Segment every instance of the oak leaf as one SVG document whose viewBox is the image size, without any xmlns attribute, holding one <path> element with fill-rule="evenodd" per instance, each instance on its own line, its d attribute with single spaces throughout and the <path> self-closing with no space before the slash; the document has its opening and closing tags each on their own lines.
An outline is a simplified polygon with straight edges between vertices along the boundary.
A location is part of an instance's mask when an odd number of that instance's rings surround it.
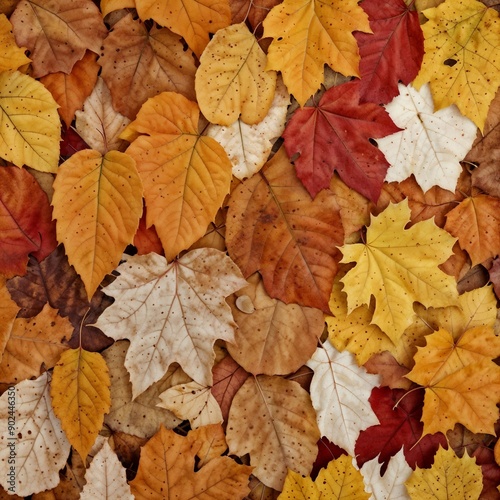
<svg viewBox="0 0 500 500">
<path fill-rule="evenodd" d="M 5 14 L 1 13 L 0 16 L 0 71 L 17 70 L 19 67 L 29 63 L 30 59 L 25 54 L 25 49 L 17 46 L 16 41 L 12 32 L 12 25 L 7 18 Z"/>
<path fill-rule="evenodd" d="M 0 172 L 0 184 L 2 188 L 0 192 L 0 274 L 8 278 L 26 273 L 29 253 L 41 261 L 56 247 L 55 229 L 52 219 L 52 212 L 46 195 L 32 175 L 25 169 L 21 169 L 14 167 L 1 167 Z"/>
<path fill-rule="evenodd" d="M 52 202 L 54 209 L 54 217 L 57 221 L 57 229 L 58 241 L 64 244 L 69 261 L 82 278 L 89 298 L 93 295 L 105 275 L 113 270 L 119 262 L 126 245 L 132 242 L 142 211 L 142 185 L 133 159 L 124 153 L 113 151 L 108 152 L 103 156 L 95 150 L 83 150 L 74 155 L 60 166 L 54 184 L 54 196 Z"/>
<path fill-rule="evenodd" d="M 233 342 L 235 324 L 224 298 L 246 284 L 239 270 L 229 257 L 217 250 L 205 248 L 191 251 L 176 261 L 168 263 L 165 258 L 153 253 L 143 256 L 134 256 L 118 267 L 119 277 L 104 289 L 105 293 L 115 298 L 115 302 L 99 318 L 95 325 L 116 340 L 126 338 L 131 341 L 124 364 L 130 373 L 134 399 L 151 385 L 162 377 L 171 363 L 178 362 L 189 376 L 200 384 L 211 385 L 212 379 L 211 369 L 215 358 L 212 346 L 217 338 Z M 162 318 L 160 326 L 157 318 Z"/>
<path fill-rule="evenodd" d="M 273 38 L 268 51 L 267 69 L 281 71 L 285 83 L 289 91 L 297 100 L 301 107 L 313 95 L 323 82 L 324 65 L 328 64 L 332 69 L 346 76 L 359 76 L 359 50 L 352 31 L 371 32 L 367 16 L 356 0 L 315 2 L 314 0 L 285 0 L 270 11 L 263 22 L 264 36 Z"/>
<path fill-rule="evenodd" d="M 65 466 L 70 450 L 70 444 L 53 409 L 50 395 L 49 374 L 46 372 L 35 380 L 26 380 L 19 383 L 14 388 L 3 393 L 0 399 L 0 483 L 6 490 L 10 487 L 8 472 L 10 467 L 8 460 L 13 442 L 15 445 L 15 478 L 13 487 L 16 494 L 25 497 L 56 486 L 60 482 L 59 471 Z M 15 407 L 15 430 L 10 432 L 8 426 L 9 414 L 9 407 L 13 402 Z"/>
<path fill-rule="evenodd" d="M 44 172 L 56 172 L 59 160 L 60 121 L 57 111 L 57 105 L 49 91 L 42 84 L 31 77 L 16 71 L 11 72 L 0 72 L 0 156 L 18 167 L 25 165 Z"/>
<path fill-rule="evenodd" d="M 268 486 L 278 490 L 282 488 L 288 468 L 306 476 L 310 473 L 317 451 L 317 445 L 320 435 L 316 422 L 316 416 L 308 393 L 296 382 L 277 377 L 260 376 L 249 377 L 242 386 L 234 398 L 230 411 L 226 434 L 230 453 L 238 455 L 250 454 L 250 464 L 255 467 L 253 474 Z"/>
<path fill-rule="evenodd" d="M 454 240 L 447 232 L 437 227 L 432 220 L 421 221 L 408 229 L 404 229 L 410 218 L 410 212 L 407 199 L 397 204 L 391 204 L 379 215 L 372 218 L 366 234 L 366 244 L 345 245 L 340 248 L 344 256 L 341 262 L 356 262 L 355 267 L 349 271 L 342 280 L 348 297 L 348 313 L 363 304 L 369 304 L 372 296 L 375 297 L 375 308 L 372 320 L 395 343 L 411 323 L 414 316 L 413 303 L 417 301 L 428 307 L 443 307 L 456 304 L 458 297 L 455 280 L 437 267 L 450 256 Z"/>
<path fill-rule="evenodd" d="M 130 484 L 133 495 L 138 500 L 142 500 L 154 498 L 175 498 L 179 500 L 199 499 L 208 500 L 242 500 L 249 491 L 248 480 L 251 471 L 251 467 L 240 465 L 227 456 L 219 456 L 212 459 L 195 472 L 195 457 L 204 444 L 200 438 L 204 435 L 202 429 L 193 430 L 183 437 L 161 426 L 159 430 L 141 450 L 141 456 L 136 477 Z"/>
<path fill-rule="evenodd" d="M 135 0 L 138 13 L 142 20 L 152 19 L 161 25 L 184 37 L 188 45 L 199 58 L 209 41 L 209 35 L 231 24 L 231 14 L 228 0 L 171 0 L 167 5 L 161 0 Z"/>
<path fill-rule="evenodd" d="M 75 63 L 83 57 L 87 49 L 96 53 L 100 52 L 101 45 L 108 32 L 97 6 L 90 0 L 21 0 L 18 4 L 10 19 L 12 24 L 17 43 L 26 46 L 31 53 L 33 72 L 33 77 L 36 78 L 60 71 L 69 74 Z"/>
<path fill-rule="evenodd" d="M 52 405 L 71 444 L 85 461 L 89 452 L 95 441 L 104 421 L 104 414 L 108 412 L 111 404 L 109 387 L 110 385 L 109 372 L 105 361 L 101 354 L 87 351 L 81 348 L 68 350 L 63 353 L 54 369 L 51 387 Z"/>
<path fill-rule="evenodd" d="M 379 422 L 368 401 L 373 388 L 379 384 L 379 376 L 368 374 L 363 367 L 358 367 L 352 355 L 348 352 L 339 353 L 327 340 L 322 347 L 318 347 L 316 351 L 306 364 L 315 372 L 311 384 L 311 399 L 316 412 L 318 424 L 321 434 L 353 456 L 356 441 L 361 431 Z"/>
<path fill-rule="evenodd" d="M 473 121 L 482 132 L 489 107 L 500 84 L 500 73 L 497 62 L 500 58 L 500 15 L 492 8 L 488 8 L 478 0 L 463 0 L 457 4 L 452 0 L 447 0 L 435 8 L 427 9 L 423 12 L 428 20 L 423 26 L 425 53 L 420 71 L 413 83 L 417 89 L 429 81 L 436 109 L 440 109 L 455 103 L 462 113 Z"/>
<path fill-rule="evenodd" d="M 268 295 L 287 303 L 291 302 L 328 311 L 328 300 L 337 266 L 338 251 L 335 246 L 343 242 L 343 230 L 334 195 L 327 191 L 320 193 L 313 201 L 294 174 L 292 167 L 282 147 L 259 173 L 241 183 L 233 192 L 230 198 L 226 229 L 226 243 L 230 255 L 239 266 L 245 276 L 249 276 L 257 270 L 261 272 Z"/>
<path fill-rule="evenodd" d="M 132 143 L 126 152 L 136 160 L 138 170 L 143 182 L 147 211 L 147 227 L 154 224 L 162 242 L 167 260 L 172 260 L 183 250 L 187 249 L 203 235 L 209 223 L 213 221 L 226 196 L 229 192 L 231 177 L 231 163 L 222 147 L 214 139 L 198 134 L 199 107 L 195 103 L 178 94 L 171 92 L 165 92 L 148 100 L 142 107 L 135 120 L 126 128 L 121 137 Z"/>
<path fill-rule="evenodd" d="M 192 55 L 184 51 L 180 38 L 165 28 L 154 27 L 148 32 L 145 26 L 129 14 L 115 24 L 113 30 L 103 43 L 103 51 L 98 63 L 103 67 L 101 75 L 110 90 L 114 108 L 130 119 L 134 119 L 141 106 L 147 99 L 165 91 L 179 92 L 189 99 L 195 99 L 194 85 L 195 67 Z"/>
<path fill-rule="evenodd" d="M 295 161 L 298 176 L 313 198 L 319 191 L 329 187 L 334 171 L 337 171 L 341 179 L 350 187 L 374 202 L 378 199 L 389 164 L 382 153 L 370 141 L 396 132 L 400 129 L 395 125 L 385 110 L 381 107 L 372 103 L 360 103 L 359 82 L 350 82 L 329 89 L 322 97 L 318 104 L 298 110 L 289 121 L 283 134 L 286 150 L 289 158 L 300 155 Z"/>
<path fill-rule="evenodd" d="M 398 80 L 407 85 L 415 78 L 420 69 L 424 52 L 424 39 L 417 12 L 409 8 L 403 0 L 389 0 L 382 2 L 375 0 L 364 0 L 361 6 L 368 15 L 372 34 L 359 32 L 353 33 L 359 45 L 360 59 L 359 69 L 360 75 L 360 102 L 371 102 L 379 104 L 389 103 L 398 93 Z"/>
<path fill-rule="evenodd" d="M 415 357 L 415 366 L 406 377 L 425 388 L 424 405 L 422 419 L 424 426 L 423 434 L 445 432 L 453 427 L 457 421 L 473 432 L 494 434 L 494 424 L 498 417 L 497 404 L 500 400 L 500 368 L 491 359 L 500 355 L 500 338 L 495 335 L 492 328 L 480 326 L 468 330 L 456 339 L 449 332 L 442 328 L 426 337 L 427 343 L 425 347 L 420 347 Z"/>
<path fill-rule="evenodd" d="M 258 124 L 267 114 L 274 96 L 276 84 L 276 73 L 272 71 L 265 71 L 267 59 L 266 55 L 259 45 L 257 40 L 244 23 L 231 25 L 218 31 L 208 44 L 200 58 L 200 65 L 196 72 L 195 87 L 198 103 L 204 116 L 212 123 L 229 126 L 241 117 L 241 121 L 250 125 Z"/>
<path fill-rule="evenodd" d="M 452 448 L 446 450 L 440 448 L 434 458 L 434 463 L 430 469 L 417 468 L 405 482 L 409 497 L 414 500 L 425 500 L 429 499 L 446 500 L 453 498 L 479 498 L 482 488 L 482 474 L 480 466 L 476 464 L 476 460 L 465 453 L 462 458 L 458 458 Z"/>
</svg>

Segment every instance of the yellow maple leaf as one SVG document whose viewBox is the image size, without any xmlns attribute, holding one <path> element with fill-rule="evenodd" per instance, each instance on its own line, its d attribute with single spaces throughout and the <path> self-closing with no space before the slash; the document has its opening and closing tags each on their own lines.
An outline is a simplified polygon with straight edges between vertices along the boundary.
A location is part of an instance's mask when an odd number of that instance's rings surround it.
<svg viewBox="0 0 500 500">
<path fill-rule="evenodd" d="M 235 122 L 241 114 L 242 121 L 251 125 L 260 122 L 266 115 L 271 105 L 274 96 L 276 84 L 276 75 L 274 71 L 264 71 L 268 59 L 256 39 L 243 22 L 219 30 L 207 46 L 200 58 L 200 65 L 196 73 L 195 86 L 198 103 L 203 114 L 210 122 L 228 126 Z"/>
<path fill-rule="evenodd" d="M 494 8 L 488 8 L 478 0 L 447 0 L 437 7 L 425 10 L 423 13 L 429 20 L 423 25 L 425 54 L 420 71 L 413 83 L 414 87 L 418 89 L 426 82 L 430 82 L 436 111 L 455 103 L 462 113 L 473 121 L 483 131 L 488 110 L 500 83 L 500 17 Z"/>
<path fill-rule="evenodd" d="M 30 59 L 25 54 L 25 49 L 17 46 L 12 30 L 12 25 L 4 14 L 0 14 L 0 71 L 16 70 L 21 66 L 30 62 Z"/>
<path fill-rule="evenodd" d="M 165 92 L 145 102 L 138 114 L 136 120 L 129 124 L 120 137 L 132 142 L 126 152 L 136 160 L 139 173 L 143 182 L 147 211 L 146 219 L 148 227 L 155 225 L 167 258 L 170 261 L 204 235 L 208 225 L 215 217 L 229 191 L 232 174 L 232 165 L 225 151 L 213 138 L 199 135 L 198 130 L 199 109 L 197 104 L 174 92 Z"/>
<path fill-rule="evenodd" d="M 481 467 L 476 464 L 476 459 L 469 457 L 466 450 L 462 458 L 457 457 L 453 449 L 444 450 L 441 446 L 435 455 L 433 464 L 430 469 L 422 469 L 417 467 L 405 483 L 409 496 L 413 500 L 442 500 L 465 499 L 478 499 L 483 488 Z"/>
<path fill-rule="evenodd" d="M 270 11 L 263 23 L 265 36 L 274 38 L 269 48 L 267 69 L 281 71 L 285 83 L 289 91 L 296 99 L 302 107 L 311 95 L 320 87 L 324 79 L 324 65 L 328 64 L 334 70 L 346 76 L 359 76 L 359 54 L 357 42 L 352 34 L 353 31 L 371 32 L 367 15 L 359 5 L 357 0 L 286 0 Z"/>
<path fill-rule="evenodd" d="M 450 256 L 455 239 L 445 231 L 436 226 L 433 220 L 427 220 L 416 223 L 408 229 L 404 229 L 411 218 L 407 198 L 397 204 L 391 204 L 379 215 L 372 218 L 366 234 L 366 244 L 348 244 L 340 247 L 343 254 L 342 263 L 356 262 L 354 268 L 350 270 L 342 280 L 348 297 L 348 313 L 363 304 L 370 305 L 371 296 L 375 297 L 375 307 L 372 320 L 395 344 L 414 318 L 413 303 L 418 301 L 427 307 L 444 307 L 456 304 L 458 297 L 455 279 L 441 271 L 438 266 Z"/>
<path fill-rule="evenodd" d="M 494 424 L 498 417 L 497 404 L 500 400 L 500 367 L 491 360 L 500 355 L 500 338 L 495 335 L 491 327 L 479 326 L 468 330 L 455 340 L 452 334 L 442 328 L 426 337 L 427 345 L 419 348 L 414 358 L 415 364 L 413 370 L 405 376 L 425 388 L 424 404 L 422 418 L 424 425 L 423 434 L 431 434 L 437 432 L 445 432 L 454 427 L 455 423 L 461 423 L 474 433 L 485 433 L 494 434 Z"/>
<path fill-rule="evenodd" d="M 64 244 L 69 261 L 82 278 L 89 298 L 93 295 L 104 276 L 116 267 L 127 244 L 131 243 L 138 226 L 142 211 L 142 185 L 133 159 L 125 153 L 111 151 L 102 156 L 99 152 L 92 150 L 81 150 L 61 165 L 54 182 L 54 195 L 52 203 L 54 210 L 54 217 L 57 221 L 57 237 L 59 242 Z"/>
<path fill-rule="evenodd" d="M 59 161 L 60 121 L 57 110 L 58 106 L 50 93 L 42 84 L 31 77 L 17 71 L 9 72 L 0 72 L 0 157 L 20 167 L 26 165 L 40 171 L 56 173 Z"/>
<path fill-rule="evenodd" d="M 85 462 L 85 460 L 103 424 L 104 414 L 108 412 L 111 404 L 109 372 L 105 361 L 101 354 L 80 349 L 65 350 L 54 369 L 51 387 L 51 395 L 54 412 L 61 422 L 62 427 L 69 441 Z"/>
</svg>

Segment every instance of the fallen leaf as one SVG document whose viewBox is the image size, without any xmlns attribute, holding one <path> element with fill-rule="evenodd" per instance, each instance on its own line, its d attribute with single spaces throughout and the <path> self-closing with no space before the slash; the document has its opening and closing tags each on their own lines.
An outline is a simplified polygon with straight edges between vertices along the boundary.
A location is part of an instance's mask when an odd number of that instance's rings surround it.
<svg viewBox="0 0 500 500">
<path fill-rule="evenodd" d="M 345 450 L 349 455 L 354 456 L 355 443 L 361 431 L 379 422 L 368 401 L 372 389 L 379 384 L 379 376 L 368 374 L 365 369 L 357 365 L 352 355 L 348 352 L 338 353 L 327 340 L 322 347 L 318 347 L 316 351 L 306 365 L 314 371 L 311 387 L 311 397 L 321 434 Z"/>
<path fill-rule="evenodd" d="M 346 76 L 359 76 L 359 50 L 352 31 L 371 32 L 367 16 L 356 0 L 348 0 L 341 2 L 315 2 L 311 0 L 287 0 L 271 9 L 263 23 L 265 37 L 273 37 L 268 53 L 267 69 L 281 71 L 285 83 L 289 91 L 297 100 L 301 107 L 313 95 L 323 82 L 324 65 L 328 64 L 332 69 Z"/>
<path fill-rule="evenodd" d="M 211 460 L 217 458 L 227 451 L 227 445 L 223 428 L 218 424 L 213 424 L 201 427 L 194 432 L 188 433 L 187 437 L 197 449 L 196 456 L 199 460 L 197 464 L 198 468 L 202 467 Z"/>
<path fill-rule="evenodd" d="M 143 213 L 139 222 L 139 226 L 134 236 L 133 245 L 136 247 L 138 255 L 145 255 L 151 252 L 154 252 L 160 255 L 164 254 L 163 248 L 161 242 L 154 226 L 147 227 L 146 218 L 146 208 L 143 206 Z"/>
<path fill-rule="evenodd" d="M 309 474 L 317 452 L 317 442 L 320 436 L 314 411 L 308 393 L 295 382 L 277 377 L 258 376 L 248 378 L 234 397 L 229 416 L 226 437 L 231 453 L 241 456 L 249 452 L 251 465 L 255 467 L 253 474 L 267 485 L 277 490 L 282 489 L 288 469 L 292 469 L 300 474 Z"/>
<path fill-rule="evenodd" d="M 100 8 L 102 13 L 103 18 L 107 16 L 110 13 L 116 10 L 126 9 L 131 8 L 135 8 L 135 0 L 101 0 L 100 4 Z"/>
<path fill-rule="evenodd" d="M 30 63 L 31 60 L 25 54 L 26 49 L 18 46 L 12 32 L 12 25 L 3 12 L 0 16 L 0 71 L 18 70 L 20 66 Z"/>
<path fill-rule="evenodd" d="M 104 289 L 105 293 L 115 298 L 115 302 L 99 318 L 95 325 L 116 340 L 127 338 L 131 341 L 124 364 L 130 373 L 134 399 L 162 377 L 171 363 L 178 362 L 189 376 L 200 384 L 211 385 L 212 381 L 211 369 L 215 358 L 212 346 L 217 338 L 233 342 L 235 324 L 224 298 L 246 284 L 236 266 L 223 252 L 206 248 L 192 251 L 172 263 L 167 263 L 165 258 L 153 253 L 143 256 L 134 256 L 118 267 L 119 277 Z M 162 318 L 159 330 L 158 318 Z"/>
<path fill-rule="evenodd" d="M 381 152 L 370 141 L 396 132 L 400 129 L 394 124 L 385 110 L 381 107 L 372 103 L 361 104 L 359 100 L 359 82 L 349 82 L 329 89 L 322 97 L 318 105 L 306 107 L 296 112 L 288 123 L 284 132 L 285 146 L 289 158 L 300 155 L 295 161 L 297 175 L 310 194 L 315 197 L 319 191 L 329 187 L 334 171 L 337 171 L 341 179 L 350 187 L 374 202 L 378 199 L 389 164 Z"/>
<path fill-rule="evenodd" d="M 399 83 L 399 94 L 385 107 L 394 123 L 403 130 L 377 140 L 378 146 L 390 164 L 385 180 L 388 182 L 404 180 L 413 174 L 418 184 L 425 192 L 434 186 L 439 186 L 454 193 L 462 168 L 460 162 L 470 149 L 475 138 L 477 128 L 473 122 L 461 114 L 457 107 L 453 105 L 434 111 L 434 106 L 429 86 L 425 83 L 418 92 L 410 85 L 406 87 Z"/>
</svg>

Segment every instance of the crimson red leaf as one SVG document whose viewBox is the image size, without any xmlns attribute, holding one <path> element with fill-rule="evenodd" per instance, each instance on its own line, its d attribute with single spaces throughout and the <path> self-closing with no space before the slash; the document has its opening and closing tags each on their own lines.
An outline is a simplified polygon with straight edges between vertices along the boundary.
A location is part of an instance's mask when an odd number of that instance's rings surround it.
<svg viewBox="0 0 500 500">
<path fill-rule="evenodd" d="M 331 461 L 336 459 L 343 455 L 347 455 L 347 452 L 335 444 L 329 441 L 326 437 L 322 437 L 318 442 L 318 453 L 311 472 L 311 478 L 315 479 L 319 472 L 321 468 L 326 468 Z"/>
<path fill-rule="evenodd" d="M 417 11 L 410 11 L 404 0 L 364 0 L 361 5 L 369 17 L 370 24 L 373 34 L 358 32 L 353 33 L 358 42 L 361 59 L 360 64 L 360 102 L 372 102 L 378 104 L 384 104 L 390 102 L 398 93 L 398 81 L 402 81 L 406 85 L 413 81 L 420 69 L 424 52 L 424 41 Z"/>
<path fill-rule="evenodd" d="M 354 81 L 328 89 L 317 106 L 302 108 L 295 113 L 288 124 L 283 135 L 287 154 L 292 159 L 297 153 L 301 154 L 295 162 L 298 177 L 309 192 L 314 197 L 320 190 L 328 187 L 334 171 L 338 172 L 343 181 L 350 187 L 373 201 L 377 201 L 389 165 L 383 154 L 377 147 L 370 143 L 370 139 L 380 138 L 399 131 L 385 110 L 380 106 L 370 103 L 360 104 L 359 99 L 359 81 Z"/>
<path fill-rule="evenodd" d="M 447 441 L 443 433 L 429 434 L 421 438 L 423 425 L 420 420 L 422 413 L 424 390 L 415 390 L 407 392 L 401 389 L 391 389 L 387 387 L 373 388 L 370 398 L 370 403 L 381 424 L 372 426 L 361 432 L 354 448 L 359 468 L 366 462 L 379 455 L 379 463 L 384 463 L 383 472 L 387 466 L 389 459 L 393 456 L 403 447 L 406 460 L 411 467 L 427 468 L 432 465 L 434 456 L 440 444 L 443 448 L 447 448 Z"/>
<path fill-rule="evenodd" d="M 71 127 L 64 129 L 61 137 L 61 146 L 60 153 L 62 157 L 66 159 L 70 157 L 77 152 L 84 149 L 88 149 L 89 147 L 76 131 Z"/>
</svg>

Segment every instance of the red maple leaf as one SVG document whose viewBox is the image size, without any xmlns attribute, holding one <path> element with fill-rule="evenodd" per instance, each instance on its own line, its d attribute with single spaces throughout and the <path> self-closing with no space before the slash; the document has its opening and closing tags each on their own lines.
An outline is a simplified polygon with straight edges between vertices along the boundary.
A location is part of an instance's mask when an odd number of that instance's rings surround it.
<svg viewBox="0 0 500 500">
<path fill-rule="evenodd" d="M 382 152 L 370 142 L 371 138 L 380 138 L 399 131 L 383 107 L 370 103 L 360 104 L 359 99 L 359 81 L 354 81 L 328 89 L 317 106 L 305 107 L 297 111 L 288 124 L 283 135 L 287 154 L 291 158 L 300 153 L 295 163 L 298 178 L 313 197 L 322 189 L 329 187 L 334 171 L 338 172 L 343 181 L 350 187 L 373 201 L 377 201 L 389 165 Z"/>
<path fill-rule="evenodd" d="M 389 459 L 393 456 L 403 447 L 404 454 L 407 462 L 412 468 L 418 467 L 425 468 L 432 465 L 435 454 L 440 444 L 444 449 L 448 447 L 446 437 L 441 433 L 425 435 L 422 439 L 423 424 L 420 420 L 422 413 L 424 391 L 420 390 L 407 391 L 383 387 L 373 389 L 370 398 L 370 403 L 381 424 L 372 426 L 361 432 L 354 448 L 359 468 L 366 462 L 379 455 L 379 463 L 384 463 L 383 472 L 387 466 Z"/>
<path fill-rule="evenodd" d="M 420 69 L 424 52 L 424 41 L 417 11 L 410 11 L 404 0 L 364 0 L 361 5 L 369 17 L 370 24 L 373 34 L 357 32 L 354 35 L 358 42 L 361 59 L 360 64 L 360 102 L 371 102 L 379 104 L 389 103 L 398 93 L 398 81 L 402 81 L 406 85 L 413 81 Z"/>
</svg>

